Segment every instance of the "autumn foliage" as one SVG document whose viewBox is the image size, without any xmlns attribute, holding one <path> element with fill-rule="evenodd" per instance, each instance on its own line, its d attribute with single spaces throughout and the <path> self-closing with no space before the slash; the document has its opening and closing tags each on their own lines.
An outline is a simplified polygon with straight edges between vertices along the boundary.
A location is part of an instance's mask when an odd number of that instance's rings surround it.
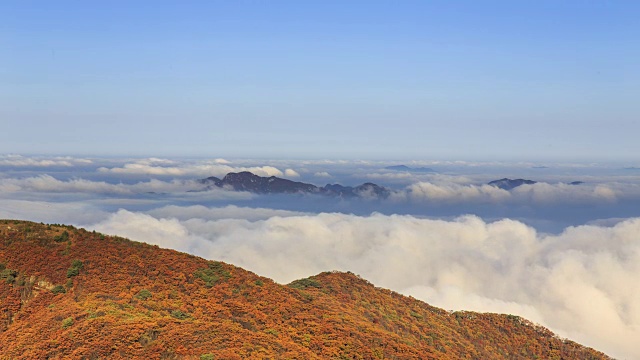
<svg viewBox="0 0 640 360">
<path fill-rule="evenodd" d="M 557 337 L 548 330 L 516 316 L 467 312 L 448 312 L 409 297 L 376 287 L 354 274 L 327 272 L 283 286 L 235 266 L 145 244 L 62 225 L 50 225 L 0 219 L 0 359 L 99 359 L 103 358 L 186 359 L 557 359 L 609 359 L 603 353 Z"/>
</svg>

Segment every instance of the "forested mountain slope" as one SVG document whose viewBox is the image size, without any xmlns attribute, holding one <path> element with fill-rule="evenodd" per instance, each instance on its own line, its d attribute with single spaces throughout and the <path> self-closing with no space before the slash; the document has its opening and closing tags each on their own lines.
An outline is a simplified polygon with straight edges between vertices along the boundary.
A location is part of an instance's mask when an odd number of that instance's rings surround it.
<svg viewBox="0 0 640 360">
<path fill-rule="evenodd" d="M 235 266 L 124 239 L 60 225 L 48 225 L 2 219 L 0 223 L 0 359 L 88 359 L 111 358 L 180 359 L 418 359 L 608 359 L 606 355 L 568 340 L 559 339 L 549 331 L 516 316 L 467 312 L 448 312 L 412 298 L 379 288 L 351 273 L 324 273 L 286 285 L 281 285 Z"/>
</svg>

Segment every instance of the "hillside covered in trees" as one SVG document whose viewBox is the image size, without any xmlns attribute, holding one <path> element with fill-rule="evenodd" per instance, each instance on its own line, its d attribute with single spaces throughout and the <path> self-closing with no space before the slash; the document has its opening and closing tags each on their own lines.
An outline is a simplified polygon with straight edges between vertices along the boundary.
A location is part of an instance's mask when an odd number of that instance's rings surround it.
<svg viewBox="0 0 640 360">
<path fill-rule="evenodd" d="M 468 312 L 448 312 L 425 303 L 375 286 L 351 273 L 328 272 L 282 285 L 232 265 L 124 239 L 62 225 L 49 225 L 10 220 L 0 220 L 0 359 L 76 359 L 127 358 L 163 359 L 575 359 L 609 359 L 604 354 L 560 337 L 517 316 Z"/>
</svg>

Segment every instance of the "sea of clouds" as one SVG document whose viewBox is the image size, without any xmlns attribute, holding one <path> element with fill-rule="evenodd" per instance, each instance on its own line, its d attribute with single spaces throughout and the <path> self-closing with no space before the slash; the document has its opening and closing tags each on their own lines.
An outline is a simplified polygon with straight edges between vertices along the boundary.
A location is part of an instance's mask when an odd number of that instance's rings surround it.
<svg viewBox="0 0 640 360">
<path fill-rule="evenodd" d="M 352 271 L 376 284 L 448 309 L 517 314 L 552 329 L 556 333 L 623 359 L 640 359 L 640 280 L 640 173 L 617 166 L 573 164 L 540 167 L 535 164 L 507 164 L 446 162 L 412 163 L 407 165 L 433 167 L 438 173 L 420 174 L 385 170 L 385 166 L 397 163 L 358 161 L 271 161 L 208 159 L 114 159 L 55 157 L 0 156 L 0 218 L 13 218 L 54 223 L 66 223 L 228 262 L 283 283 L 329 270 Z M 389 199 L 337 199 L 314 196 L 267 196 L 216 189 L 203 191 L 198 179 L 209 176 L 222 176 L 231 171 L 250 171 L 265 176 L 280 176 L 321 185 L 331 181 L 353 186 L 368 180 L 393 189 Z M 521 177 L 541 181 L 508 191 L 486 185 L 488 181 L 504 177 Z M 567 185 L 577 180 L 586 182 L 580 185 Z"/>
<path fill-rule="evenodd" d="M 517 221 L 506 219 L 488 223 L 475 216 L 465 216 L 449 221 L 417 218 L 409 215 L 381 215 L 359 216 L 336 213 L 325 213 L 304 215 L 265 209 L 214 209 L 172 206 L 145 213 L 121 210 L 90 227 L 105 233 L 115 234 L 234 264 L 283 283 L 328 270 L 352 271 L 380 286 L 406 294 L 443 308 L 517 314 L 548 327 L 559 334 L 622 358 L 640 358 L 637 342 L 640 333 L 640 218 L 627 219 L 611 227 L 587 225 L 568 228 L 559 235 L 540 234 L 535 229 Z M 229 218 L 222 214 L 229 210 Z"/>
</svg>

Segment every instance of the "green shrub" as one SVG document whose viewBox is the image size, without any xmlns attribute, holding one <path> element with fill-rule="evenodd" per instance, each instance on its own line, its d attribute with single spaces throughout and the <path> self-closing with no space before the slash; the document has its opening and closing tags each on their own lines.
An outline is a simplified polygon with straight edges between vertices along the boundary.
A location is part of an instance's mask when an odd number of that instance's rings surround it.
<svg viewBox="0 0 640 360">
<path fill-rule="evenodd" d="M 84 268 L 83 267 L 83 265 L 82 261 L 78 260 L 74 260 L 72 263 L 72 266 L 68 269 L 67 273 L 67 277 L 70 278 L 79 275 L 80 269 Z"/>
<path fill-rule="evenodd" d="M 171 316 L 177 319 L 183 320 L 188 318 L 191 316 L 187 313 L 183 312 L 180 310 L 174 310 L 171 312 Z"/>
<path fill-rule="evenodd" d="M 71 246 L 70 242 L 67 242 L 66 245 L 65 249 L 60 252 L 61 255 L 65 255 L 65 256 L 70 254 Z"/>
<path fill-rule="evenodd" d="M 73 317 L 69 317 L 62 320 L 62 328 L 65 329 L 73 325 L 74 321 Z"/>
<path fill-rule="evenodd" d="M 54 237 L 54 241 L 59 242 L 63 242 L 67 241 L 69 237 L 69 233 L 65 230 L 62 234 Z"/>
<path fill-rule="evenodd" d="M 56 294 L 66 293 L 66 291 L 65 287 L 61 285 L 58 285 L 51 289 L 52 294 L 53 293 Z"/>
<path fill-rule="evenodd" d="M 0 279 L 4 279 L 7 283 L 11 284 L 15 282 L 15 280 L 18 276 L 18 272 L 16 270 L 8 269 L 4 268 L 0 273 Z"/>
<path fill-rule="evenodd" d="M 209 288 L 213 287 L 218 281 L 220 277 L 216 275 L 218 274 L 212 273 L 209 269 L 205 269 L 203 270 L 199 270 L 194 274 L 205 282 L 205 286 Z"/>
<path fill-rule="evenodd" d="M 78 275 L 79 273 L 79 269 L 75 268 L 69 268 L 67 272 L 67 277 L 70 278 Z"/>
<path fill-rule="evenodd" d="M 288 286 L 293 288 L 302 290 L 310 287 L 319 288 L 321 287 L 321 283 L 316 280 L 310 277 L 309 278 L 305 278 L 293 281 Z"/>
<path fill-rule="evenodd" d="M 146 289 L 142 289 L 137 293 L 135 297 L 142 300 L 146 300 L 152 297 L 152 293 L 148 290 Z"/>
<path fill-rule="evenodd" d="M 203 354 L 200 356 L 200 360 L 215 360 L 215 358 L 213 354 L 209 353 L 205 354 Z"/>
<path fill-rule="evenodd" d="M 222 263 L 218 262 L 210 262 L 208 268 L 204 269 L 197 270 L 194 275 L 204 281 L 206 287 L 212 287 L 222 278 L 227 279 L 231 277 L 230 272 L 225 269 Z"/>
</svg>

